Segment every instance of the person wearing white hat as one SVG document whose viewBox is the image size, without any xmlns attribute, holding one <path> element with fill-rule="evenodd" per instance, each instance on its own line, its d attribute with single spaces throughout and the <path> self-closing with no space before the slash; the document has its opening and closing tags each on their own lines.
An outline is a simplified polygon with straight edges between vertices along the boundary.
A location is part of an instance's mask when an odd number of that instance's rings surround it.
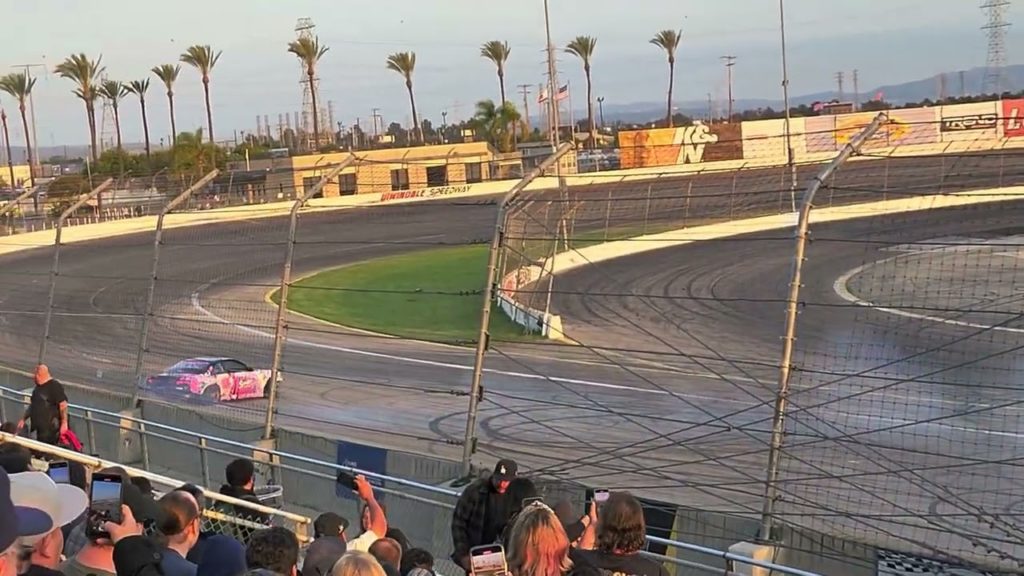
<svg viewBox="0 0 1024 576">
<path fill-rule="evenodd" d="M 56 484 L 47 474 L 40 472 L 25 472 L 10 475 L 11 489 L 11 498 L 15 505 L 42 510 L 52 521 L 52 527 L 40 533 L 21 535 L 20 544 L 31 549 L 30 567 L 20 576 L 55 576 L 59 574 L 58 568 L 61 562 L 61 552 L 64 545 L 62 527 L 76 520 L 85 510 L 88 504 L 88 498 L 83 490 L 68 484 Z"/>
</svg>

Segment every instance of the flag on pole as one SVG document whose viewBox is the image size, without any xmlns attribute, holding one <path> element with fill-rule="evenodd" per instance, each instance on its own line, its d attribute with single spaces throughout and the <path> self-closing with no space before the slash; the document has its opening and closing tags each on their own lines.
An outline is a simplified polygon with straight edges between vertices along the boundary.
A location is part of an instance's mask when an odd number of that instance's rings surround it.
<svg viewBox="0 0 1024 576">
<path fill-rule="evenodd" d="M 542 85 L 539 92 L 537 102 L 542 104 L 548 101 L 548 92 L 547 87 Z"/>
<path fill-rule="evenodd" d="M 556 97 L 556 101 L 560 101 L 564 100 L 568 98 L 570 94 L 569 89 L 569 83 L 559 88 Z"/>
</svg>

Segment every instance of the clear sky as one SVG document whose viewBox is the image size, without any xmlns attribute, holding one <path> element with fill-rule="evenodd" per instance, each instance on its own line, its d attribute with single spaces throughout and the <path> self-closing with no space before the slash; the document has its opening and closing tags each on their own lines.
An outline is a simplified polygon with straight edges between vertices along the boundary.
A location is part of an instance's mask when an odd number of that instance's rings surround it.
<svg viewBox="0 0 1024 576">
<path fill-rule="evenodd" d="M 448 110 L 448 121 L 470 116 L 473 101 L 498 97 L 493 65 L 478 56 L 479 43 L 493 39 L 507 40 L 513 48 L 507 75 L 508 85 L 531 84 L 535 91 L 545 72 L 542 0 L 177 0 L 163 3 L 146 0 L 34 0 L 30 2 L 0 0 L 5 19 L 0 66 L 44 62 L 51 72 L 40 77 L 36 92 L 39 145 L 79 144 L 88 141 L 83 105 L 71 95 L 71 83 L 52 74 L 53 66 L 73 51 L 102 56 L 109 77 L 126 81 L 146 77 L 151 66 L 172 61 L 190 44 L 207 42 L 224 53 L 213 73 L 212 94 L 217 139 L 229 138 L 233 130 L 254 130 L 256 114 L 268 114 L 276 124 L 277 114 L 301 109 L 300 69 L 294 56 L 284 51 L 299 17 L 312 17 L 321 41 L 332 48 L 320 65 L 321 99 L 334 101 L 336 118 L 349 126 L 358 116 L 367 128 L 372 107 L 379 107 L 386 122 L 408 122 L 408 103 L 401 77 L 383 67 L 388 53 L 414 49 L 419 57 L 414 83 L 421 115 L 439 124 L 442 110 Z M 658 29 L 677 28 L 684 31 L 677 67 L 677 100 L 704 100 L 708 92 L 722 93 L 725 77 L 718 56 L 735 54 L 735 97 L 779 98 L 778 4 L 773 0 L 551 0 L 553 37 L 559 46 L 580 33 L 599 38 L 592 68 L 596 94 L 606 97 L 606 104 L 662 101 L 668 68 L 663 54 L 646 42 Z M 786 0 L 791 82 L 794 95 L 831 89 L 835 71 L 859 69 L 862 89 L 985 64 L 987 44 L 979 28 L 985 21 L 975 0 Z M 201 85 L 194 70 L 184 67 L 175 92 L 179 130 L 192 129 L 204 123 Z M 157 79 L 153 78 L 149 98 L 151 130 L 155 142 L 169 134 L 165 97 Z M 1008 62 L 1024 47 L 1024 3 L 1018 2 L 1009 15 Z M 125 141 L 142 140 L 137 104 L 128 99 L 122 111 Z M 560 74 L 582 89 L 582 67 L 569 55 L 559 54 Z M 20 122 L 12 122 L 12 141 L 21 142 Z M 16 112 L 6 95 L 0 100 L 10 113 Z M 583 90 L 578 90 L 577 109 L 584 106 Z"/>
</svg>

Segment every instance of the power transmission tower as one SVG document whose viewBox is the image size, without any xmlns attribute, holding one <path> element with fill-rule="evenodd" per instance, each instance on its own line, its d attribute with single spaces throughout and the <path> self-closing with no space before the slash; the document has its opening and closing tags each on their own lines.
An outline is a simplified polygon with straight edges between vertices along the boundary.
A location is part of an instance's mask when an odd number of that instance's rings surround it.
<svg viewBox="0 0 1024 576">
<path fill-rule="evenodd" d="M 526 123 L 526 127 L 528 132 L 532 131 L 529 113 L 529 103 L 528 97 L 530 93 L 530 84 L 520 84 L 518 87 L 519 91 L 523 98 L 524 112 L 523 116 Z"/>
<path fill-rule="evenodd" d="M 1002 93 L 1004 86 L 1004 68 L 1006 64 L 1005 43 L 1006 30 L 1011 25 L 1006 20 L 1006 14 L 1010 4 L 1009 0 L 985 0 L 980 7 L 987 15 L 987 23 L 981 27 L 988 39 L 988 48 L 986 70 L 983 87 L 983 93 Z"/>
<path fill-rule="evenodd" d="M 852 77 L 854 96 L 854 111 L 859 110 L 860 103 L 859 100 L 860 96 L 859 87 L 859 72 L 856 68 L 852 72 Z"/>
<path fill-rule="evenodd" d="M 947 77 L 945 73 L 941 73 L 938 78 L 938 101 L 940 102 L 944 101 L 947 97 Z"/>
<path fill-rule="evenodd" d="M 835 74 L 838 90 L 838 101 L 841 102 L 844 100 L 844 74 L 841 70 Z"/>
<path fill-rule="evenodd" d="M 966 90 L 965 77 L 965 71 L 961 70 L 958 74 L 959 76 L 959 80 L 960 96 L 964 98 L 967 94 Z"/>
<path fill-rule="evenodd" d="M 311 84 L 305 65 L 300 62 L 300 85 L 303 91 L 303 100 L 301 118 L 302 143 L 307 150 L 315 150 L 319 148 L 320 142 L 314 142 L 315 136 L 312 129 L 313 105 L 314 95 L 319 96 L 318 89 L 319 81 L 318 77 L 314 77 Z M 315 25 L 311 18 L 299 18 L 295 27 L 297 39 L 305 39 L 313 40 Z M 300 128 L 299 122 L 296 122 L 296 131 L 298 132 Z"/>
<path fill-rule="evenodd" d="M 733 96 L 733 82 L 732 69 L 735 64 L 737 56 L 727 55 L 719 58 L 724 62 L 727 72 L 727 91 L 728 103 L 727 107 L 728 111 L 727 122 L 732 122 L 734 101 Z"/>
</svg>

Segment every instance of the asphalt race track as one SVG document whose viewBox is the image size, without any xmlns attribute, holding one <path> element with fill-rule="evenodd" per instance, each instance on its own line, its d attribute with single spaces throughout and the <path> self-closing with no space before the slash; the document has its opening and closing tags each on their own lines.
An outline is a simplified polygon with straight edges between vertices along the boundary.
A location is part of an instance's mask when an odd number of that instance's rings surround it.
<svg viewBox="0 0 1024 576">
<path fill-rule="evenodd" d="M 565 317 L 567 333 L 587 346 L 495 343 L 488 357 L 480 424 L 480 454 L 515 456 L 524 466 L 598 485 L 629 487 L 655 498 L 716 510 L 753 514 L 759 512 L 792 244 L 788 231 L 658 251 L 580 269 L 556 279 L 553 308 Z M 827 506 L 861 514 L 892 510 L 869 494 L 884 494 L 905 508 L 891 533 L 928 542 L 942 521 L 927 522 L 919 516 L 996 508 L 993 497 L 1023 496 L 1019 472 L 984 462 L 985 472 L 963 469 L 937 490 L 899 472 L 879 472 L 860 484 L 820 478 L 857 468 L 873 454 L 925 466 L 938 456 L 979 455 L 992 446 L 983 430 L 1018 436 L 1017 412 L 983 411 L 932 426 L 911 426 L 872 435 L 869 430 L 904 420 L 921 404 L 941 407 L 966 395 L 951 385 L 968 377 L 962 373 L 937 389 L 921 383 L 901 383 L 896 400 L 869 393 L 844 403 L 835 401 L 836 386 L 819 386 L 826 376 L 863 369 L 880 358 L 942 339 L 955 338 L 966 328 L 846 306 L 833 289 L 836 279 L 854 268 L 883 259 L 893 243 L 1001 232 L 1024 217 L 1022 204 L 988 206 L 835 224 L 819 228 L 805 278 L 807 307 L 801 317 L 797 363 L 809 369 L 794 376 L 801 411 L 787 422 L 794 439 L 856 434 L 870 448 L 829 441 L 794 447 L 784 467 L 786 510 L 797 514 Z M 472 351 L 462 348 L 379 337 L 291 315 L 277 425 L 456 458 L 464 430 Z M 170 230 L 165 234 L 144 372 L 150 374 L 182 358 L 200 355 L 232 355 L 256 366 L 269 366 L 276 309 L 264 299 L 279 280 L 287 222 L 275 218 Z M 61 379 L 130 391 L 152 260 L 152 234 L 138 234 L 63 247 L 47 361 Z M 301 217 L 296 249 L 295 276 L 338 265 L 439 245 L 488 241 L 493 225 L 496 198 L 455 200 L 313 213 Z M 749 171 L 740 182 L 727 173 L 656 180 L 648 186 L 607 185 L 572 191 L 577 202 L 616 196 L 616 224 L 629 224 L 653 189 L 664 226 L 769 214 L 790 208 L 784 170 Z M 1017 184 L 1024 180 L 1024 154 L 852 162 L 837 175 L 826 201 L 836 204 L 878 199 L 881 192 L 898 195 Z M 0 362 L 22 369 L 33 366 L 41 335 L 53 249 L 44 246 L 0 259 Z M 1004 344 L 998 337 L 918 356 L 917 364 L 933 366 Z M 861 296 L 882 285 L 893 306 L 907 306 L 884 271 L 879 279 L 851 277 L 849 287 Z M 258 401 L 203 409 L 229 411 L 261 423 L 266 402 Z M 608 217 L 606 202 L 579 213 L 576 231 L 594 228 Z M 862 536 L 867 527 L 827 518 L 815 527 Z M 688 186 L 686 215 L 660 209 Z M 919 290 L 928 276 L 906 282 L 900 293 Z M 886 377 L 913 370 L 892 362 Z M 964 520 L 983 537 L 991 531 L 974 520 Z M 803 183 L 821 166 L 801 168 Z M 1009 392 L 992 391 L 997 406 Z M 1015 448 L 1000 437 L 1002 455 Z M 1021 552 L 1014 544 L 1000 544 L 1008 553 Z M 830 241 L 868 238 L 879 243 Z"/>
</svg>

